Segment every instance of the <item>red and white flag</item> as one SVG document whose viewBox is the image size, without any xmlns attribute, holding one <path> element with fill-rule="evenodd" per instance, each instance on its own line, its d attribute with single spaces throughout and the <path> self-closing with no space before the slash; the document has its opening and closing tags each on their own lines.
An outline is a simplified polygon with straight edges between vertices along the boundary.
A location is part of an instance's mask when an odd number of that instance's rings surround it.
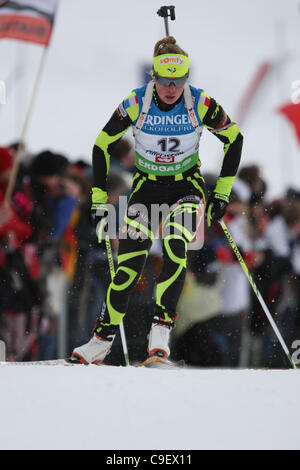
<svg viewBox="0 0 300 470">
<path fill-rule="evenodd" d="M 19 40 L 31 42 L 48 46 L 54 21 L 55 13 L 57 4 L 57 0 L 0 0 L 0 38 L 11 38 Z"/>
</svg>

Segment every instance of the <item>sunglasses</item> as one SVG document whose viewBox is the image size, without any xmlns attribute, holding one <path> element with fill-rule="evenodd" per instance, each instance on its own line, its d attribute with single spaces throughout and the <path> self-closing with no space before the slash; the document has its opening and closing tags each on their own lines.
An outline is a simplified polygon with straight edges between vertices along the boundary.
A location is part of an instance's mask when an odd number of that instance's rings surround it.
<svg viewBox="0 0 300 470">
<path fill-rule="evenodd" d="M 181 77 L 171 78 L 167 77 L 163 77 L 158 75 L 154 72 L 153 71 L 153 75 L 158 82 L 159 83 L 164 86 L 168 87 L 169 86 L 173 83 L 175 87 L 180 86 L 185 84 L 188 78 L 189 74 L 184 75 L 186 76 Z"/>
</svg>

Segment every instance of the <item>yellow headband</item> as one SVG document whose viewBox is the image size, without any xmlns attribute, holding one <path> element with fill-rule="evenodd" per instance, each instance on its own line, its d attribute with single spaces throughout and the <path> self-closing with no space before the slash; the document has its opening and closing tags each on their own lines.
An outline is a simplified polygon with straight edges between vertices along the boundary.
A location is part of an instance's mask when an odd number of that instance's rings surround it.
<svg viewBox="0 0 300 470">
<path fill-rule="evenodd" d="M 182 77 L 188 74 L 189 68 L 189 60 L 187 56 L 179 54 L 173 54 L 165 54 L 154 57 L 153 68 L 156 74 L 162 77 L 171 77 L 175 78 L 178 77 Z"/>
</svg>

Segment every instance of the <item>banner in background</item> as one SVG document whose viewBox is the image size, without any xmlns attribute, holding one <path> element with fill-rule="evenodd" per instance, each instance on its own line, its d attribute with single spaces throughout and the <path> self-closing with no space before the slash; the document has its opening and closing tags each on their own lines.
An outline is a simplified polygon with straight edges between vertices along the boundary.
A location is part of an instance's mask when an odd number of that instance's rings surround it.
<svg viewBox="0 0 300 470">
<path fill-rule="evenodd" d="M 57 4 L 57 0 L 0 0 L 0 38 L 11 38 L 43 45 L 48 47 L 49 43 Z"/>
</svg>

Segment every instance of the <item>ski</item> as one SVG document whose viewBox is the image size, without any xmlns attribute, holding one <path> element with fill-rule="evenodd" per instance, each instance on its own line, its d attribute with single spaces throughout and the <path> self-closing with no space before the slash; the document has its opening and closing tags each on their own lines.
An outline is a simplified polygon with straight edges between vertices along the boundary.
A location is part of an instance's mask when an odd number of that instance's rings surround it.
<svg viewBox="0 0 300 470">
<path fill-rule="evenodd" d="M 184 361 L 174 362 L 159 356 L 155 355 L 152 356 L 148 357 L 146 360 L 136 366 L 139 367 L 155 368 L 164 369 L 174 369 L 183 368 L 184 366 Z"/>
<path fill-rule="evenodd" d="M 96 364 L 84 364 L 74 357 L 71 357 L 66 359 L 43 360 L 33 361 L 14 361 L 10 362 L 4 361 L 0 361 L 0 366 L 63 366 L 73 366 L 78 365 L 83 366 L 92 365 L 94 366 Z M 158 368 L 165 369 L 176 369 L 184 367 L 184 361 L 174 362 L 167 359 L 163 358 L 159 356 L 151 356 L 147 358 L 147 359 L 140 363 L 134 364 L 131 366 L 136 367 Z M 96 366 L 105 366 L 107 365 L 102 363 Z"/>
<path fill-rule="evenodd" d="M 76 361 L 72 361 L 72 360 L 73 359 L 70 358 L 66 359 L 59 359 L 49 360 L 27 361 L 13 361 L 9 362 L 5 361 L 0 361 L 0 366 L 56 366 L 61 365 L 66 366 L 83 365 L 85 365 L 80 362 Z"/>
</svg>

